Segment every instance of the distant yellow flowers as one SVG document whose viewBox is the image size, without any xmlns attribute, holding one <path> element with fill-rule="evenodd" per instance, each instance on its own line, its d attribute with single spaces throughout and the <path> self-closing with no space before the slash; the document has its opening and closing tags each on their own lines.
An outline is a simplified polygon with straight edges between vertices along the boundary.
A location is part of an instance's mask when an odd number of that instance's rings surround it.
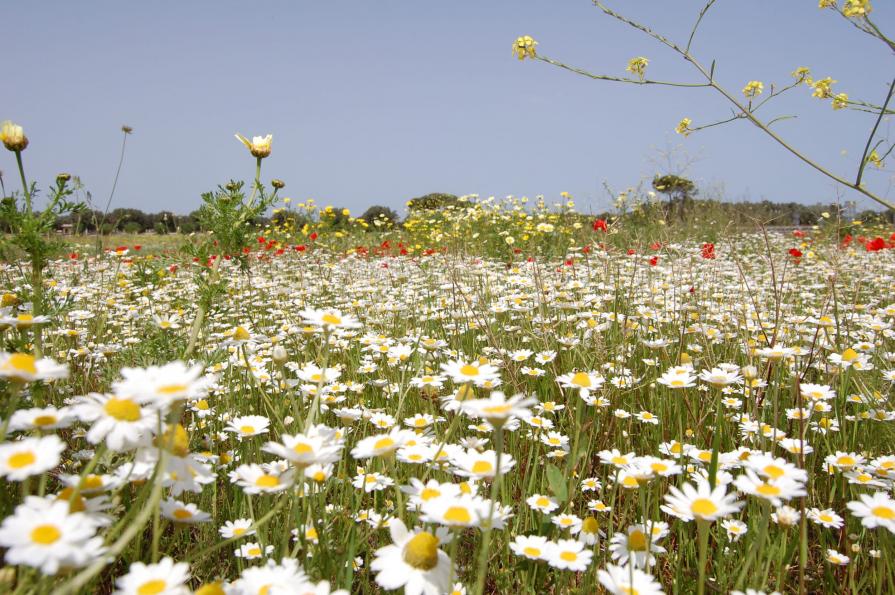
<svg viewBox="0 0 895 595">
<path fill-rule="evenodd" d="M 27 147 L 29 142 L 23 131 L 22 127 L 8 120 L 0 124 L 0 140 L 7 149 L 11 151 L 18 152 L 22 151 Z"/>
<path fill-rule="evenodd" d="M 688 136 L 692 131 L 691 127 L 692 121 L 690 118 L 682 118 L 678 124 L 675 129 L 675 132 L 684 136 Z"/>
<path fill-rule="evenodd" d="M 749 81 L 743 89 L 742 92 L 744 96 L 750 99 L 756 97 L 762 93 L 764 87 L 762 81 Z"/>
<path fill-rule="evenodd" d="M 629 60 L 626 70 L 638 76 L 641 81 L 644 81 L 645 70 L 649 63 L 648 58 L 639 56 Z"/>
<path fill-rule="evenodd" d="M 536 45 L 539 43 L 531 37 L 526 35 L 518 37 L 513 44 L 513 53 L 517 56 L 519 60 L 523 60 L 526 58 L 536 58 Z"/>
<path fill-rule="evenodd" d="M 865 17 L 873 10 L 869 0 L 846 0 L 842 13 L 847 17 Z"/>
<path fill-rule="evenodd" d="M 813 97 L 821 99 L 828 99 L 833 97 L 832 89 L 832 85 L 837 82 L 830 77 L 826 77 L 822 79 L 807 83 L 813 88 Z"/>
<path fill-rule="evenodd" d="M 260 136 L 254 136 L 252 140 L 250 141 L 245 137 L 238 133 L 234 136 L 249 149 L 252 155 L 260 159 L 269 156 L 271 152 L 272 134 L 269 134 L 264 137 Z"/>
<path fill-rule="evenodd" d="M 839 93 L 833 97 L 832 106 L 834 110 L 839 110 L 847 107 L 849 103 L 849 98 L 848 94 L 844 93 Z"/>
</svg>

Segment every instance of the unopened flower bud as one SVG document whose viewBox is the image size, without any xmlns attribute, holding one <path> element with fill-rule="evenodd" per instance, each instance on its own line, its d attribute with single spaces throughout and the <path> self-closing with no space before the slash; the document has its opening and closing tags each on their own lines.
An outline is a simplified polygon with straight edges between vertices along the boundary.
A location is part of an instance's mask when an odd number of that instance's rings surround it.
<svg viewBox="0 0 895 595">
<path fill-rule="evenodd" d="M 284 347 L 280 345 L 274 346 L 272 351 L 271 356 L 274 362 L 281 365 L 288 361 L 289 358 L 288 353 Z"/>
<path fill-rule="evenodd" d="M 71 179 L 71 174 L 62 172 L 64 173 L 61 173 L 57 174 L 56 179 L 58 183 L 62 183 L 63 184 L 67 182 Z"/>
<path fill-rule="evenodd" d="M 276 189 L 281 189 L 285 187 L 285 183 L 281 180 L 279 179 L 273 179 L 271 183 L 272 186 Z"/>
<path fill-rule="evenodd" d="M 758 375 L 758 371 L 756 367 L 750 365 L 748 366 L 744 366 L 741 370 L 743 377 L 750 380 L 756 378 Z"/>
<path fill-rule="evenodd" d="M 0 140 L 7 149 L 14 152 L 21 152 L 27 147 L 29 142 L 23 131 L 22 127 L 8 120 L 0 124 Z"/>
</svg>

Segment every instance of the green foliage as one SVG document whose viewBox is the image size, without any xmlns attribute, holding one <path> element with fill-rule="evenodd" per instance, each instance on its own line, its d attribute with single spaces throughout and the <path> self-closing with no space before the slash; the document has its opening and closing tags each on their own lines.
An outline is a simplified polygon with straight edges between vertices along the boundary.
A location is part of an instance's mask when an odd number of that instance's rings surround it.
<svg viewBox="0 0 895 595">
<path fill-rule="evenodd" d="M 367 209 L 359 218 L 363 220 L 370 226 L 380 226 L 385 225 L 390 226 L 399 222 L 399 215 L 391 208 L 379 205 L 375 205 Z"/>
<path fill-rule="evenodd" d="M 412 211 L 440 210 L 450 206 L 456 206 L 460 204 L 460 200 L 456 195 L 444 193 L 430 193 L 423 196 L 412 199 L 407 203 L 408 208 Z"/>
</svg>

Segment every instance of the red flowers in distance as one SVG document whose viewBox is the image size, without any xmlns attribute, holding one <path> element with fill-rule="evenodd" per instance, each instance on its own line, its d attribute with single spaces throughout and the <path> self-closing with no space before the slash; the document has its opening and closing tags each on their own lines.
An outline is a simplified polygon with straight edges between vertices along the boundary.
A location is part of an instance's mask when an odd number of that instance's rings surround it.
<svg viewBox="0 0 895 595">
<path fill-rule="evenodd" d="M 701 249 L 701 255 L 703 259 L 716 259 L 715 248 L 714 243 L 703 243 Z"/>
</svg>

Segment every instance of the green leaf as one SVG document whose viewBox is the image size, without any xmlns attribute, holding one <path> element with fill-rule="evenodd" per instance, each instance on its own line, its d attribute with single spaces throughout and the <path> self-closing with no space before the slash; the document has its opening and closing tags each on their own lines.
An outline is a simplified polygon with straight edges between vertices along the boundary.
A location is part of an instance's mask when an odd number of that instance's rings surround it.
<svg viewBox="0 0 895 595">
<path fill-rule="evenodd" d="M 566 480 L 560 469 L 554 465 L 550 464 L 546 468 L 548 484 L 550 489 L 553 494 L 559 501 L 564 502 L 568 497 L 568 489 Z"/>
</svg>

